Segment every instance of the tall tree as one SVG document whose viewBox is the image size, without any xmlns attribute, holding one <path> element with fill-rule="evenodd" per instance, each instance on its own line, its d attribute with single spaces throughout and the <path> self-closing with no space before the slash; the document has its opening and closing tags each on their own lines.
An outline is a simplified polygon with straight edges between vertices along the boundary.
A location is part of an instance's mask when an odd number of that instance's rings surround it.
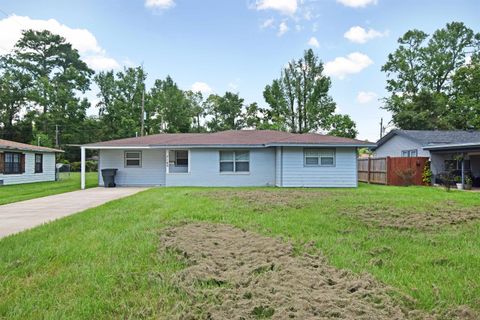
<svg viewBox="0 0 480 320">
<path fill-rule="evenodd" d="M 136 68 L 127 68 L 114 74 L 114 71 L 105 72 L 101 72 L 95 76 L 95 81 L 99 88 L 98 98 L 101 100 L 98 103 L 100 119 L 104 124 L 104 138 L 111 139 L 129 137 L 140 134 L 141 128 L 141 117 L 143 116 L 141 110 L 142 98 L 142 94 L 145 89 L 145 84 L 146 74 L 141 66 Z"/>
<path fill-rule="evenodd" d="M 202 124 L 205 114 L 203 99 L 203 96 L 201 92 L 185 91 L 187 102 L 190 106 L 191 114 L 192 112 L 193 131 L 200 132 L 206 131 Z"/>
<path fill-rule="evenodd" d="M 46 134 L 51 135 L 54 129 L 49 128 L 49 119 L 64 119 L 75 109 L 85 110 L 85 105 L 77 95 L 89 89 L 90 81 L 93 71 L 81 60 L 77 50 L 61 36 L 53 34 L 47 30 L 41 31 L 27 30 L 22 33 L 22 37 L 16 44 L 8 62 L 31 80 L 29 88 L 28 97 L 32 104 L 40 106 L 40 119 L 43 124 L 42 131 Z M 65 127 L 68 121 L 63 123 Z"/>
<path fill-rule="evenodd" d="M 28 142 L 22 137 L 17 137 L 15 125 L 20 119 L 20 113 L 27 100 L 27 91 L 29 87 L 30 78 L 11 66 L 8 62 L 8 57 L 0 58 L 0 124 L 1 136 L 2 138 L 11 140 L 13 139 Z"/>
<path fill-rule="evenodd" d="M 240 98 L 238 94 L 230 92 L 227 92 L 222 96 L 211 94 L 205 102 L 205 108 L 208 115 L 212 117 L 207 123 L 207 127 L 212 131 L 233 130 L 237 130 L 243 128 L 244 124 L 242 111 L 244 103 L 244 99 Z"/>
<path fill-rule="evenodd" d="M 329 90 L 331 86 L 331 82 L 329 77 L 323 74 L 324 69 L 323 64 L 315 54 L 312 49 L 305 51 L 303 57 L 297 60 L 292 60 L 282 71 L 280 79 L 274 80 L 271 85 L 266 86 L 264 93 L 264 97 L 274 114 L 277 114 L 276 121 L 284 122 L 287 130 L 301 133 L 315 131 L 321 129 L 327 129 L 329 124 L 330 118 L 335 111 L 335 103 L 329 94 Z"/>
<path fill-rule="evenodd" d="M 448 120 L 456 129 L 471 129 L 473 128 L 480 129 L 480 54 L 472 56 L 470 62 L 459 68 L 452 77 L 452 93 L 453 91 L 452 103 L 449 105 L 450 109 L 456 109 L 455 113 L 450 112 L 448 118 L 453 114 L 456 116 Z"/>
<path fill-rule="evenodd" d="M 156 120 L 160 130 L 167 132 L 189 132 L 191 128 L 192 118 L 193 115 L 191 101 L 187 97 L 184 91 L 182 91 L 169 75 L 165 80 L 156 80 L 154 85 L 150 92 L 151 103 L 156 111 L 157 116 Z"/>
<path fill-rule="evenodd" d="M 398 40 L 399 46 L 393 53 L 389 54 L 387 62 L 381 68 L 388 76 L 386 89 L 391 95 L 386 98 L 384 108 L 392 113 L 392 122 L 401 129 L 447 129 L 462 128 L 466 125 L 459 108 L 452 108 L 452 97 L 456 96 L 455 91 L 463 89 L 453 85 L 453 79 L 455 75 L 466 63 L 467 55 L 478 55 L 480 43 L 480 33 L 476 34 L 460 22 L 447 23 L 445 28 L 437 30 L 430 36 L 421 30 L 410 30 Z M 472 84 L 479 89 L 480 83 Z"/>
<path fill-rule="evenodd" d="M 356 130 L 356 125 L 354 121 L 347 115 L 336 114 L 331 117 L 329 121 L 330 129 L 328 132 L 329 135 L 340 136 L 338 137 L 355 138 L 359 132 Z"/>
</svg>

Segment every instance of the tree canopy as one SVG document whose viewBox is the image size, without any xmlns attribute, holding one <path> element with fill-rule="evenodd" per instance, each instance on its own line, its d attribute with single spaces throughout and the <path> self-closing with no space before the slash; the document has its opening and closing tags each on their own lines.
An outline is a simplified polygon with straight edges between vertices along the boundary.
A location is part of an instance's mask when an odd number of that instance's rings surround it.
<svg viewBox="0 0 480 320">
<path fill-rule="evenodd" d="M 387 62 L 383 65 L 381 70 L 385 72 L 388 78 L 386 88 L 390 95 L 385 100 L 384 108 L 392 113 L 393 124 L 402 129 L 456 129 L 479 128 L 479 122 L 478 103 L 471 94 L 473 89 L 478 91 L 480 84 L 475 74 L 478 69 L 478 56 L 480 52 L 480 33 L 476 33 L 460 22 L 448 23 L 445 27 L 434 32 L 431 36 L 424 32 L 416 29 L 407 31 L 398 41 L 399 46 L 393 53 L 389 54 Z"/>
<path fill-rule="evenodd" d="M 142 66 L 94 73 L 81 58 L 77 50 L 62 37 L 47 31 L 25 30 L 12 51 L 0 57 L 0 138 L 52 147 L 56 145 L 67 150 L 64 157 L 70 160 L 78 160 L 78 150 L 69 148 L 67 144 L 82 144 L 91 142 L 165 132 L 200 132 L 247 129 L 271 129 L 295 132 L 327 132 L 338 136 L 355 137 L 357 133 L 354 122 L 346 115 L 335 114 L 336 105 L 329 93 L 332 81 L 323 72 L 323 64 L 312 50 L 307 50 L 301 58 L 290 62 L 282 71 L 280 77 L 265 87 L 264 94 L 266 105 L 262 106 L 256 102 L 248 102 L 237 92 L 213 93 L 207 96 L 199 92 L 182 90 L 170 75 L 163 79 L 154 79 L 148 88 L 147 74 Z M 478 75 L 467 68 L 455 80 L 455 85 L 464 87 L 464 95 L 457 98 L 475 102 L 477 92 L 461 84 Z M 91 89 L 93 83 L 97 92 L 94 105 L 84 94 Z M 471 111 L 465 110 L 465 116 Z"/>
<path fill-rule="evenodd" d="M 338 124 L 339 119 L 344 119 L 349 121 L 342 121 L 342 125 L 335 126 L 337 129 L 331 131 L 334 134 L 340 134 L 343 136 L 356 136 L 355 123 L 346 115 L 340 116 L 335 114 L 336 105 L 329 93 L 331 86 L 331 79 L 323 73 L 324 69 L 323 64 L 311 49 L 305 51 L 303 57 L 297 60 L 292 60 L 283 68 L 280 78 L 273 80 L 272 84 L 265 87 L 264 94 L 265 101 L 269 104 L 270 108 L 269 114 L 272 122 L 278 129 L 301 133 L 318 131 L 320 130 L 327 131 L 331 130 L 332 124 Z"/>
</svg>

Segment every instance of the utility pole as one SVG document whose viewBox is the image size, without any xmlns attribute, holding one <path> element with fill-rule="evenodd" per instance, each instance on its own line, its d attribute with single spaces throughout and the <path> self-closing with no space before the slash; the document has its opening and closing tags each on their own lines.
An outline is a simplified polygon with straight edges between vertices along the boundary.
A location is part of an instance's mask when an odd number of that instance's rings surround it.
<svg viewBox="0 0 480 320">
<path fill-rule="evenodd" d="M 144 90 L 142 92 L 142 97 L 141 114 L 141 136 L 144 136 L 144 132 L 145 112 L 144 103 L 145 87 Z"/>
<path fill-rule="evenodd" d="M 380 140 L 383 136 L 384 131 L 383 122 L 383 118 L 381 118 L 380 127 Z"/>
<path fill-rule="evenodd" d="M 59 132 L 58 125 L 55 125 L 55 145 L 57 149 L 59 146 Z"/>
</svg>

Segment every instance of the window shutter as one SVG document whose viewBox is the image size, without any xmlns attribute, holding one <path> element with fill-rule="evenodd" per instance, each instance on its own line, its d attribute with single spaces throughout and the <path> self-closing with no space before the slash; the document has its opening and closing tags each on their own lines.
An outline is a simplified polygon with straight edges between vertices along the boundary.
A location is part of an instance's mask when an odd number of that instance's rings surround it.
<svg viewBox="0 0 480 320">
<path fill-rule="evenodd" d="M 0 153 L 0 173 L 3 173 L 4 171 L 4 153 Z"/>
<path fill-rule="evenodd" d="M 20 169 L 21 173 L 25 173 L 25 154 L 21 154 L 20 159 Z"/>
</svg>

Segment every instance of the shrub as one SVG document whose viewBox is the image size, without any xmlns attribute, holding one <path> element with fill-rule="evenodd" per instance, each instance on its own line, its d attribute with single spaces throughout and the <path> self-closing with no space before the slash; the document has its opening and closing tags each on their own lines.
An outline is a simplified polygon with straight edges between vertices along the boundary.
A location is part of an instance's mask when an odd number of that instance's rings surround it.
<svg viewBox="0 0 480 320">
<path fill-rule="evenodd" d="M 86 173 L 87 172 L 96 172 L 98 169 L 98 162 L 96 161 L 86 161 L 85 166 Z M 79 172 L 81 169 L 81 162 L 73 162 L 69 165 L 71 166 L 71 171 L 74 172 Z"/>
<path fill-rule="evenodd" d="M 441 181 L 441 183 L 444 187 L 447 192 L 449 192 L 451 188 L 451 187 L 454 183 L 455 179 L 454 173 L 446 171 L 448 172 L 443 172 L 439 174 L 439 177 Z"/>
<path fill-rule="evenodd" d="M 428 160 L 425 164 L 422 175 L 422 181 L 424 184 L 425 185 L 431 185 L 432 181 L 432 175 L 431 166 L 431 162 L 429 161 Z"/>
<path fill-rule="evenodd" d="M 416 174 L 416 171 L 412 168 L 406 168 L 408 169 L 394 172 L 402 179 L 404 187 L 405 186 L 409 186 L 413 184 L 413 181 Z"/>
</svg>

